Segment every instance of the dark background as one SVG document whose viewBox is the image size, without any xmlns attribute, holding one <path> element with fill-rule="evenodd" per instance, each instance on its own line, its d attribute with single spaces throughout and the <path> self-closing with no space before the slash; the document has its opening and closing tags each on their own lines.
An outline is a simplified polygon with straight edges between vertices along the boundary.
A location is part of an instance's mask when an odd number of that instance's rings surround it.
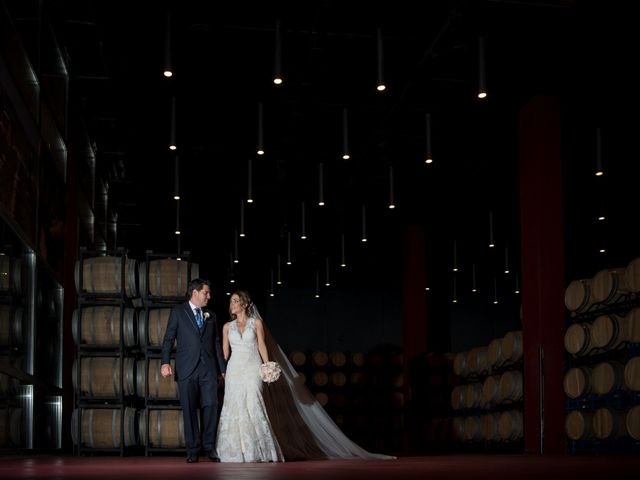
<svg viewBox="0 0 640 480">
<path fill-rule="evenodd" d="M 456 351 L 483 344 L 519 326 L 519 236 L 518 111 L 535 95 L 552 95 L 561 98 L 563 126 L 567 281 L 594 275 L 598 269 L 625 266 L 637 253 L 637 73 L 638 32 L 622 2 L 518 1 L 232 2 L 228 4 L 201 1 L 159 2 L 53 0 L 41 2 L 6 1 L 20 30 L 32 33 L 31 57 L 38 58 L 36 11 L 45 8 L 68 60 L 72 108 L 82 115 L 96 152 L 96 168 L 108 182 L 95 188 L 103 194 L 110 221 L 102 227 L 108 248 L 126 247 L 132 257 L 144 262 L 147 251 L 189 257 L 214 284 L 214 308 L 225 318 L 227 292 L 235 285 L 248 288 L 286 348 L 366 349 L 382 341 L 401 345 L 401 297 L 404 269 L 412 259 L 405 256 L 407 228 L 418 227 L 426 233 L 426 306 L 435 326 L 429 341 L 431 349 Z M 484 37 L 487 99 L 478 101 L 478 38 Z M 281 24 L 282 87 L 273 86 L 276 22 Z M 387 92 L 376 92 L 378 27 L 383 38 L 382 63 Z M 342 160 L 342 109 L 348 109 L 351 160 Z M 594 178 L 597 128 L 601 128 L 605 178 Z M 238 238 L 241 203 L 247 199 L 250 160 L 254 204 L 244 204 L 245 238 Z M 264 104 L 264 156 L 257 157 L 258 103 Z M 433 165 L 425 165 L 426 113 L 431 113 Z M 172 98 L 176 98 L 177 153 L 169 152 Z M 168 31 L 173 78 L 163 78 Z M 179 164 L 180 206 L 173 200 L 176 156 Z M 319 164 L 323 164 L 325 207 L 319 207 Z M 308 239 L 299 240 L 303 201 Z M 396 210 L 388 209 L 391 167 Z M 367 244 L 361 242 L 363 204 L 366 209 Z M 490 212 L 496 248 L 488 249 Z M 347 267 L 339 267 L 343 234 Z M 285 265 L 289 234 L 293 265 Z M 596 212 L 607 211 L 607 222 L 595 222 Z M 471 294 L 473 264 L 478 292 Z M 454 243 L 459 272 L 453 275 Z M 175 236 L 178 211 L 181 237 Z"/>
</svg>

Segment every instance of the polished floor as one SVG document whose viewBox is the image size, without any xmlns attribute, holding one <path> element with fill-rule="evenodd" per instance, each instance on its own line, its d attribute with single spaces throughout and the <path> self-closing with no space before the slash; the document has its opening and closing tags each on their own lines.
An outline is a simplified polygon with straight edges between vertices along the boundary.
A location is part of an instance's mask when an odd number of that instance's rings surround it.
<svg viewBox="0 0 640 480">
<path fill-rule="evenodd" d="M 566 480 L 603 480 L 640 479 L 640 456 L 550 456 L 503 454 L 473 454 L 469 455 L 400 456 L 397 460 L 375 461 L 363 460 L 309 461 L 257 464 L 236 464 L 212 463 L 202 457 L 199 463 L 187 464 L 182 456 L 142 457 L 26 455 L 22 456 L 0 456 L 0 480 L 25 479 L 76 479 L 98 480 L 117 479 L 160 480 L 177 479 L 200 480 L 208 479 L 239 480 L 321 480 L 365 480 L 389 479 L 398 480 L 416 479 L 475 480 L 483 479 L 502 480 L 546 480 L 550 478 Z"/>
</svg>

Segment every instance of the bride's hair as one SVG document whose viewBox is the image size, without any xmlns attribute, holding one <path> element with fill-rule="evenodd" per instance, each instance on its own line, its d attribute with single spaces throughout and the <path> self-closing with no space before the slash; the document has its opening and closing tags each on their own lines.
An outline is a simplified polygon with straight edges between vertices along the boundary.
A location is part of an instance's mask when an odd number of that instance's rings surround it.
<svg viewBox="0 0 640 480">
<path fill-rule="evenodd" d="M 245 290 L 240 290 L 233 291 L 232 297 L 234 294 L 238 296 L 240 300 L 240 304 L 245 308 L 248 319 L 255 316 L 255 306 L 251 299 L 249 293 Z M 237 317 L 233 314 L 231 316 L 233 320 Z"/>
</svg>

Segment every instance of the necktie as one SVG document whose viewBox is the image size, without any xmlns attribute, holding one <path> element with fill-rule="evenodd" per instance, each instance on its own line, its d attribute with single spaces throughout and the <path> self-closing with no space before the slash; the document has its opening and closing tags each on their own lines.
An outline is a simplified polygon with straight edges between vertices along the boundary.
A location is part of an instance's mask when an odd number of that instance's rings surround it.
<svg viewBox="0 0 640 480">
<path fill-rule="evenodd" d="M 200 308 L 196 308 L 195 311 L 195 316 L 197 325 L 200 330 L 202 330 L 203 326 L 203 321 Z"/>
</svg>

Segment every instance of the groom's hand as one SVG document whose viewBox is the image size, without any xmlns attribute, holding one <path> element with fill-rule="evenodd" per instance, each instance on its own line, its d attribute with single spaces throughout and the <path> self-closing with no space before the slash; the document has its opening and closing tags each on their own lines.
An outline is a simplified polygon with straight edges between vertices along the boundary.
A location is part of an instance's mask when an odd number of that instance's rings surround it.
<svg viewBox="0 0 640 480">
<path fill-rule="evenodd" d="M 172 375 L 173 374 L 171 365 L 169 364 L 162 364 L 161 367 L 161 374 L 163 377 L 167 377 Z"/>
</svg>

